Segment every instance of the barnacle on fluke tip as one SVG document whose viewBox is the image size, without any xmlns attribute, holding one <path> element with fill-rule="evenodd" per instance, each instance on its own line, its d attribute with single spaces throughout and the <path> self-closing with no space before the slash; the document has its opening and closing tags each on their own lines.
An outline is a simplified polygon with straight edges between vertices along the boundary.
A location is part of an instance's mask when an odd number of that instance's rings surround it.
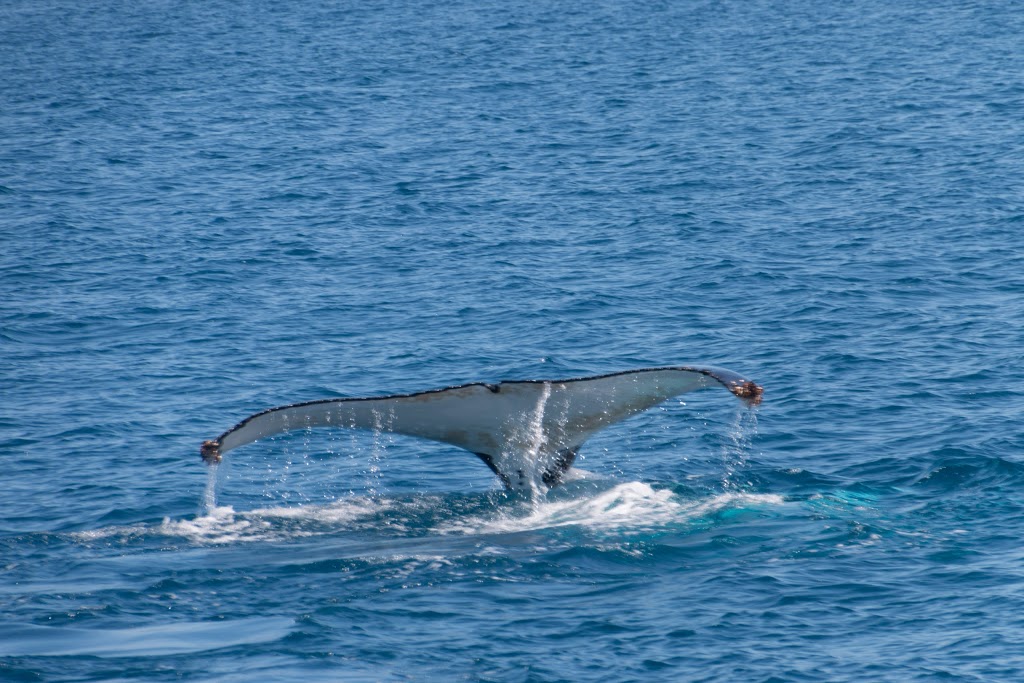
<svg viewBox="0 0 1024 683">
<path fill-rule="evenodd" d="M 200 454 L 203 460 L 210 464 L 214 464 L 220 462 L 222 459 L 219 449 L 219 442 L 215 440 L 205 440 L 201 446 L 200 450 Z"/>
<path fill-rule="evenodd" d="M 750 405 L 754 406 L 761 403 L 764 391 L 763 387 L 752 381 L 747 381 L 740 384 L 733 384 L 729 387 L 733 394 L 747 402 Z"/>
</svg>

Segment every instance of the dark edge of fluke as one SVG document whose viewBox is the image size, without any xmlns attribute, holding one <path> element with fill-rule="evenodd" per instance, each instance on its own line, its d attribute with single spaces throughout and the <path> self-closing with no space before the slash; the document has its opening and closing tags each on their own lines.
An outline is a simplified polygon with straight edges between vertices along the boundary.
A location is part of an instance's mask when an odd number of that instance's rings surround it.
<svg viewBox="0 0 1024 683">
<path fill-rule="evenodd" d="M 671 366 L 614 372 L 590 376 L 565 379 L 539 380 L 509 380 L 508 382 L 564 383 L 590 380 L 642 371 L 679 370 L 698 372 L 716 380 L 750 407 L 758 406 L 762 401 L 765 388 L 750 380 L 728 380 L 718 375 L 712 369 L 683 366 Z M 357 397 L 345 399 L 322 399 L 275 407 L 251 415 L 220 435 L 217 439 L 204 441 L 200 448 L 200 455 L 203 461 L 209 465 L 215 465 L 222 461 L 220 450 L 221 440 L 228 434 L 245 425 L 248 421 L 265 413 L 285 408 L 344 400 L 352 401 L 412 397 L 427 394 L 437 393 L 469 386 L 483 386 L 494 393 L 499 393 L 502 382 L 497 384 L 477 382 L 404 394 L 397 394 L 369 397 Z"/>
</svg>

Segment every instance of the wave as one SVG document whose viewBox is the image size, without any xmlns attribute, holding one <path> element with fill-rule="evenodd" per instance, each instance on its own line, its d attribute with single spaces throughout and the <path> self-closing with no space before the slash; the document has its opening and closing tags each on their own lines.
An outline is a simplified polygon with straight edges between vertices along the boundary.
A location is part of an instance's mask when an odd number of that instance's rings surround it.
<svg viewBox="0 0 1024 683">
<path fill-rule="evenodd" d="M 293 619 L 282 617 L 252 617 L 248 618 L 219 621 L 187 621 L 164 624 L 115 629 L 56 627 L 25 623 L 0 622 L 0 657 L 72 656 L 117 657 L 163 656 L 195 653 L 216 649 L 272 642 L 288 636 L 295 624 Z"/>
</svg>

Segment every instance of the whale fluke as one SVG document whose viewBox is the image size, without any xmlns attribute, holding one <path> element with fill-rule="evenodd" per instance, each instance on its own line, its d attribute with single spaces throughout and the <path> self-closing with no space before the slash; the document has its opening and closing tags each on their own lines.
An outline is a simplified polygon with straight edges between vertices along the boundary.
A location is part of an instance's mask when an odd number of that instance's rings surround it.
<svg viewBox="0 0 1024 683">
<path fill-rule="evenodd" d="M 711 386 L 722 386 L 750 405 L 759 405 L 764 390 L 757 384 L 725 369 L 680 366 L 641 369 L 588 377 L 559 380 L 504 381 L 498 384 L 474 383 L 403 395 L 319 400 L 272 408 L 249 416 L 217 438 L 203 442 L 199 453 L 207 463 L 216 463 L 230 450 L 281 432 L 316 427 L 363 429 L 407 435 L 454 445 L 478 455 L 509 488 L 555 487 L 573 463 L 582 444 L 597 431 L 684 393 Z"/>
</svg>

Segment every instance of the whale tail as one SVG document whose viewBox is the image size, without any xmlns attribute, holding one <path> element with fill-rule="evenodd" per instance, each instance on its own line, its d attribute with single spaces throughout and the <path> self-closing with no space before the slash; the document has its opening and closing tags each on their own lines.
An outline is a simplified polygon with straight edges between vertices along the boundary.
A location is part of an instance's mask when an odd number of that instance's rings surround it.
<svg viewBox="0 0 1024 683">
<path fill-rule="evenodd" d="M 575 379 L 508 381 L 497 384 L 474 383 L 404 395 L 321 400 L 276 407 L 251 415 L 215 439 L 203 442 L 199 452 L 207 463 L 218 463 L 226 452 L 275 434 L 312 427 L 364 429 L 401 434 L 450 444 L 476 454 L 510 489 L 557 486 L 574 461 L 580 448 L 589 437 L 604 428 L 679 395 L 707 387 L 722 386 L 751 406 L 761 403 L 763 387 L 730 371 L 714 368 L 666 367 L 642 369 Z"/>
</svg>

